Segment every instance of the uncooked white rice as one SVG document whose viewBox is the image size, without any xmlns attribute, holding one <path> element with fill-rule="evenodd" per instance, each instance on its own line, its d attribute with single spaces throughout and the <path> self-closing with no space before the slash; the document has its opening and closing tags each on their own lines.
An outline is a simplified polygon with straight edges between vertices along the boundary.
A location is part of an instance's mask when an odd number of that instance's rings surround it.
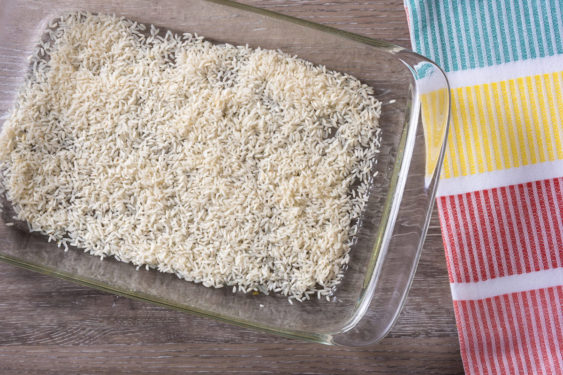
<svg viewBox="0 0 563 375">
<path fill-rule="evenodd" d="M 75 246 L 100 257 L 111 256 L 134 265 L 152 267 L 210 287 L 233 286 L 233 291 L 273 291 L 300 300 L 313 294 L 328 296 L 340 280 L 366 199 L 371 172 L 378 151 L 380 103 L 373 96 L 372 89 L 351 77 L 276 51 L 237 46 L 213 44 L 191 34 L 160 33 L 158 29 L 113 16 L 72 13 L 53 22 L 49 29 L 50 41 L 41 43 L 32 59 L 31 72 L 0 134 L 0 164 L 3 188 L 16 213 L 16 219 L 26 221 L 31 230 L 41 232 L 64 247 Z"/>
</svg>

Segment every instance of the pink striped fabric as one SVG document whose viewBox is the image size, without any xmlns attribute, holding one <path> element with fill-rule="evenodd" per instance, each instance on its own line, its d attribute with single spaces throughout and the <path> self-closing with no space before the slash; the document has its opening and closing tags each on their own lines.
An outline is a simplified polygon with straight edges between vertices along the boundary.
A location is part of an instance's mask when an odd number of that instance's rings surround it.
<svg viewBox="0 0 563 375">
<path fill-rule="evenodd" d="M 563 275 L 563 235 L 562 214 L 563 210 L 562 177 L 509 186 L 439 197 L 437 201 L 442 228 L 459 335 L 461 351 L 467 374 L 563 374 Z M 469 293 L 464 288 L 469 285 L 474 287 Z"/>
<path fill-rule="evenodd" d="M 460 346 L 466 349 L 462 351 L 463 360 L 469 373 L 498 374 L 518 374 L 522 373 L 537 374 L 563 374 L 562 360 L 563 324 L 561 300 L 563 293 L 563 286 L 553 287 L 514 293 L 484 299 L 453 301 L 460 332 Z"/>
<path fill-rule="evenodd" d="M 551 179 L 454 195 L 438 197 L 437 203 L 441 221 L 445 248 L 450 274 L 450 282 L 472 282 L 542 270 L 563 267 L 562 251 L 563 237 L 562 211 L 563 203 L 563 178 Z"/>
<path fill-rule="evenodd" d="M 513 276 L 532 275 L 536 272 L 561 269 L 563 265 L 563 177 L 440 197 L 437 202 L 443 232 L 446 257 L 453 292 L 460 286 Z M 480 299 L 453 299 L 463 360 L 469 374 L 563 374 L 563 285 L 547 287 L 497 295 Z"/>
</svg>

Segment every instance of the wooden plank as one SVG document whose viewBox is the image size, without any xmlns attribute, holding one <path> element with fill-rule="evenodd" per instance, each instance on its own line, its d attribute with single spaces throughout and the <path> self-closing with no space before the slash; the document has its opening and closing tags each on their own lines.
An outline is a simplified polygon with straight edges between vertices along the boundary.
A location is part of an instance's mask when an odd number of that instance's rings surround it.
<svg viewBox="0 0 563 375">
<path fill-rule="evenodd" d="M 433 350 L 421 349 L 421 341 L 412 339 L 407 346 L 401 339 L 389 339 L 377 349 L 346 349 L 309 344 L 232 344 L 228 346 L 212 343 L 156 345 L 144 345 L 134 347 L 114 345 L 58 346 L 8 346 L 0 348 L 0 360 L 6 363 L 3 373 L 25 370 L 27 374 L 125 374 L 183 374 L 187 373 L 224 374 L 298 374 L 319 375 L 340 373 L 353 374 L 453 374 L 460 371 L 452 371 L 455 367 L 453 344 L 452 340 L 436 339 L 425 341 Z"/>
</svg>

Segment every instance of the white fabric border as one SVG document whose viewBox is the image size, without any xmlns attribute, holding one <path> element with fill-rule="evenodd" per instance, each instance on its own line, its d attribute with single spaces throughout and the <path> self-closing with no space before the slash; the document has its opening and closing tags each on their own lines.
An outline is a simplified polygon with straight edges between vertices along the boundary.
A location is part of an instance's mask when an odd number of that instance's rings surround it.
<svg viewBox="0 0 563 375">
<path fill-rule="evenodd" d="M 534 164 L 520 167 L 494 171 L 471 175 L 440 180 L 437 192 L 437 197 L 444 196 L 462 194 L 470 192 L 525 183 L 535 181 L 556 178 L 563 176 L 563 160 L 552 161 Z"/>
<path fill-rule="evenodd" d="M 504 81 L 517 78 L 553 73 L 563 71 L 563 55 L 551 56 L 527 60 L 511 62 L 492 66 L 467 70 L 455 71 L 446 73 L 447 78 L 451 89 L 457 88 Z M 431 92 L 442 87 L 443 83 L 431 75 L 423 78 L 417 82 L 421 94 Z"/>
<path fill-rule="evenodd" d="M 563 268 L 557 268 L 516 275 L 507 276 L 478 282 L 460 283 L 451 283 L 450 286 L 453 300 L 477 300 L 513 293 L 559 286 L 563 286 Z"/>
<path fill-rule="evenodd" d="M 449 72 L 447 75 L 451 88 L 455 88 L 478 85 L 488 83 L 499 82 L 522 77 L 526 77 L 563 71 L 563 55 L 555 55 L 546 57 L 512 62 L 486 67 L 462 71 Z"/>
</svg>

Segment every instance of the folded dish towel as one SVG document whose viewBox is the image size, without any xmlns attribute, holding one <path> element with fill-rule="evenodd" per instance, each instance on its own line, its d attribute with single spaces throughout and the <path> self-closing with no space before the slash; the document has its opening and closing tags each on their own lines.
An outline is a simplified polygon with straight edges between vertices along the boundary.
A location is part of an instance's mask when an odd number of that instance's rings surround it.
<svg viewBox="0 0 563 375">
<path fill-rule="evenodd" d="M 445 71 L 451 84 L 451 127 L 437 201 L 464 366 L 467 374 L 563 374 L 563 15 L 562 0 L 498 1 L 459 0 L 454 2 L 437 0 L 405 0 L 413 49 L 437 62 Z"/>
</svg>

